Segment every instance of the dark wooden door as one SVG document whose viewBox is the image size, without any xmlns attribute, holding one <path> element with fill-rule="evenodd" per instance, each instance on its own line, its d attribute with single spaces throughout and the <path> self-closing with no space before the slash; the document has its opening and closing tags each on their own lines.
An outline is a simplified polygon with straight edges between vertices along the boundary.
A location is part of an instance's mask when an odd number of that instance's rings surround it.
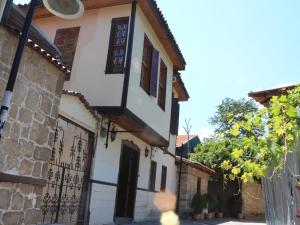
<svg viewBox="0 0 300 225">
<path fill-rule="evenodd" d="M 116 202 L 115 218 L 124 218 L 133 219 L 134 215 L 135 202 L 137 186 L 138 175 L 139 163 L 139 151 L 124 145 L 121 153 L 119 173 Z"/>
</svg>

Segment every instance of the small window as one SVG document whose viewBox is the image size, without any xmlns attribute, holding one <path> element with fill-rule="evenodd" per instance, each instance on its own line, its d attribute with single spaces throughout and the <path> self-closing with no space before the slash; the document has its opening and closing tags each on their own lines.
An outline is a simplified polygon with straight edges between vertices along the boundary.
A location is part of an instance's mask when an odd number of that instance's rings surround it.
<svg viewBox="0 0 300 225">
<path fill-rule="evenodd" d="M 160 67 L 160 71 L 159 86 L 158 103 L 159 106 L 164 110 L 165 110 L 165 106 L 166 92 L 167 74 L 167 68 L 164 62 L 161 59 Z"/>
<path fill-rule="evenodd" d="M 150 173 L 149 182 L 149 190 L 151 191 L 155 191 L 155 185 L 156 177 L 156 173 L 157 163 L 155 161 L 151 161 Z"/>
<path fill-rule="evenodd" d="M 107 58 L 106 71 L 107 74 L 124 73 L 124 69 L 126 50 L 127 43 L 128 25 L 129 17 L 125 17 L 121 18 L 116 18 L 112 19 L 111 30 L 110 37 L 108 54 Z"/>
<path fill-rule="evenodd" d="M 62 54 L 62 61 L 65 66 L 69 69 L 71 70 L 73 66 L 73 62 L 76 50 L 80 27 L 73 27 L 71 28 L 58 29 L 55 36 L 54 43 L 57 47 L 58 47 Z M 69 75 L 64 79 L 66 80 L 70 80 L 70 75 Z"/>
<path fill-rule="evenodd" d="M 144 89 L 147 94 L 156 97 L 157 95 L 157 85 L 158 69 L 159 53 L 153 46 L 150 42 L 146 35 L 145 35 L 144 39 L 144 43 L 142 60 L 141 73 L 140 86 Z"/>
<path fill-rule="evenodd" d="M 197 182 L 197 193 L 200 194 L 201 194 L 201 178 L 198 177 Z"/>
<path fill-rule="evenodd" d="M 166 166 L 162 166 L 161 181 L 161 187 L 160 189 L 163 193 L 166 189 L 166 185 L 167 175 L 167 168 Z"/>
</svg>

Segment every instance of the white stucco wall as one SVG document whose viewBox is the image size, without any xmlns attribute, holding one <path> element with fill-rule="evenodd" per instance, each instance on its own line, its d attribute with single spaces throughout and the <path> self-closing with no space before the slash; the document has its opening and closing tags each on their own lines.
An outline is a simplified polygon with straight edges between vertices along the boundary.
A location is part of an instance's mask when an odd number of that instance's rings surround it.
<svg viewBox="0 0 300 225">
<path fill-rule="evenodd" d="M 4 9 L 5 5 L 7 0 L 0 0 L 0 21 L 1 21 Z"/>
<path fill-rule="evenodd" d="M 159 149 L 153 149 L 152 153 L 152 157 L 150 160 L 150 153 L 146 159 L 145 154 L 145 148 L 150 149 L 150 146 L 145 143 L 131 134 L 127 133 L 117 133 L 117 139 L 113 142 L 109 141 L 109 144 L 107 150 L 104 145 L 106 138 L 98 137 L 97 148 L 95 155 L 92 176 L 93 180 L 117 184 L 118 180 L 119 164 L 122 140 L 133 141 L 140 149 L 140 157 L 138 183 L 138 188 L 148 189 L 149 181 L 151 159 L 157 162 L 156 181 L 155 191 L 160 191 L 161 175 L 162 164 L 167 167 L 167 181 L 166 183 L 167 189 L 175 194 L 176 192 L 176 169 L 175 160 L 172 156 L 165 154 Z M 91 213 L 90 222 L 91 225 L 106 224 L 112 223 L 114 214 L 116 193 L 116 187 L 101 184 L 93 183 L 92 187 L 91 204 L 90 209 Z M 137 190 L 134 220 L 139 221 L 158 219 L 159 213 L 153 204 L 153 200 L 155 193 L 142 190 Z M 122 130 L 119 126 L 118 130 Z"/>
<path fill-rule="evenodd" d="M 85 106 L 79 99 L 79 98 L 75 96 L 68 95 L 62 94 L 59 109 L 59 114 L 71 120 L 94 133 L 96 133 L 97 125 L 97 121 L 96 119 Z"/>
<path fill-rule="evenodd" d="M 127 107 L 160 134 L 167 140 L 169 139 L 170 116 L 171 112 L 172 94 L 172 87 L 173 65 L 171 61 L 159 40 L 154 32 L 147 19 L 139 7 L 137 8 L 133 46 L 131 70 L 129 85 Z M 166 99 L 165 112 L 160 108 L 158 104 L 158 97 L 149 96 L 140 86 L 140 80 L 142 59 L 144 38 L 145 33 L 153 45 L 159 52 L 159 57 L 163 60 L 167 67 L 168 72 L 167 76 L 167 80 Z M 159 80 L 159 73 L 158 78 Z M 158 94 L 158 87 L 157 92 Z"/>
<path fill-rule="evenodd" d="M 49 17 L 35 20 L 35 23 L 54 41 L 56 30 L 59 29 L 80 26 L 80 31 L 78 39 L 76 51 L 74 59 L 71 77 L 70 81 L 65 82 L 65 89 L 78 91 L 84 95 L 92 106 L 120 106 L 123 87 L 124 74 L 105 74 L 106 60 L 108 51 L 112 17 L 113 18 L 130 16 L 131 10 L 131 4 L 123 5 L 90 10 L 86 11 L 83 17 L 76 20 L 64 20 L 57 17 Z"/>
</svg>

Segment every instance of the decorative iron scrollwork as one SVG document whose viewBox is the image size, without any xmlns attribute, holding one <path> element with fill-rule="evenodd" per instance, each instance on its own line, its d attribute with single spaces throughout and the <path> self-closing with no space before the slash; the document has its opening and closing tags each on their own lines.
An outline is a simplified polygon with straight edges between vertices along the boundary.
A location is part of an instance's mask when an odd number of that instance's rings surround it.
<svg viewBox="0 0 300 225">
<path fill-rule="evenodd" d="M 82 195 L 82 188 L 84 185 L 89 167 L 89 163 L 90 155 L 88 149 L 88 140 L 89 136 L 88 132 L 72 123 L 69 123 L 61 118 L 60 118 L 57 125 L 54 136 L 54 143 L 52 150 L 50 165 L 47 178 L 48 178 L 47 185 L 45 189 L 42 201 L 43 201 L 41 209 L 43 216 L 43 224 L 54 223 L 62 223 L 70 225 L 77 224 L 79 210 L 81 205 Z"/>
</svg>

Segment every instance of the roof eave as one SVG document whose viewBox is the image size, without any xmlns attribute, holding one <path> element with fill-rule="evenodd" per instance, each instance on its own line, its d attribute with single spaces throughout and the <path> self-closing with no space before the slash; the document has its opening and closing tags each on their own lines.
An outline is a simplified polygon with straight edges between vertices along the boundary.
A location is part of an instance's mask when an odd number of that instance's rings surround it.
<svg viewBox="0 0 300 225">
<path fill-rule="evenodd" d="M 188 92 L 182 79 L 179 73 L 175 73 L 174 78 L 175 79 L 174 84 L 174 88 L 178 94 L 180 96 L 178 96 L 179 101 L 188 101 L 190 97 Z"/>
<path fill-rule="evenodd" d="M 166 49 L 171 59 L 176 70 L 185 70 L 186 63 L 182 53 L 162 13 L 156 4 L 155 0 L 136 0 L 139 6 L 148 19 L 151 25 L 159 38 Z M 82 1 L 86 10 L 108 7 L 119 5 L 130 4 L 133 0 L 90 0 L 86 1 Z M 54 16 L 42 6 L 41 4 L 36 10 L 34 18 L 41 18 Z M 27 5 L 19 5 L 20 9 L 26 10 Z"/>
<path fill-rule="evenodd" d="M 291 85 L 283 87 L 270 89 L 266 90 L 259 91 L 253 92 L 248 93 L 248 96 L 252 98 L 256 101 L 263 105 L 267 105 L 272 97 L 273 96 L 278 96 L 284 94 L 286 94 L 288 90 L 290 90 L 300 85 L 298 84 L 294 84 L 296 85 Z"/>
</svg>

